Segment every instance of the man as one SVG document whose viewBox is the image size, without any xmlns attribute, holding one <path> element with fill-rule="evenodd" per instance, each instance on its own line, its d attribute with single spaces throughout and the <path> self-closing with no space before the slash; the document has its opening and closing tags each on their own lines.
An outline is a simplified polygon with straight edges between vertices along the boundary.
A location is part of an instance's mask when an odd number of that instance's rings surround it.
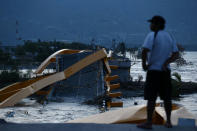
<svg viewBox="0 0 197 131">
<path fill-rule="evenodd" d="M 138 128 L 152 129 L 152 116 L 155 108 L 155 104 L 158 94 L 160 97 L 160 99 L 164 100 L 164 106 L 167 118 L 165 125 L 168 129 L 172 127 L 171 120 L 171 110 L 172 106 L 171 97 L 171 77 L 170 66 L 169 64 L 177 59 L 179 55 L 177 46 L 175 41 L 168 33 L 164 31 L 165 25 L 165 20 L 163 17 L 159 16 L 155 16 L 151 19 L 147 21 L 150 22 L 150 28 L 152 32 L 149 33 L 145 39 L 144 43 L 142 47 L 142 66 L 145 71 L 147 71 L 146 82 L 144 90 L 144 100 L 148 100 L 147 105 L 147 121 L 144 123 L 137 125 Z"/>
</svg>

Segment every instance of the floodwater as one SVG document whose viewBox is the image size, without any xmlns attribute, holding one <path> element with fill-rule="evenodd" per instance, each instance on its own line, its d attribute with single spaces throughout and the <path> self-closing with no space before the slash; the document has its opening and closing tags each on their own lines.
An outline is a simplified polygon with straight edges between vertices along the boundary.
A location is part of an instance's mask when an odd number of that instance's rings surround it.
<svg viewBox="0 0 197 131">
<path fill-rule="evenodd" d="M 0 118 L 2 118 L 10 122 L 23 123 L 63 123 L 69 120 L 72 120 L 78 118 L 86 117 L 91 115 L 100 113 L 102 112 L 99 106 L 82 104 L 85 100 L 85 98 L 73 97 L 66 97 L 62 99 L 65 101 L 63 102 L 49 102 L 48 104 L 42 105 L 39 104 L 34 101 L 27 98 L 22 101 L 20 106 L 0 109 Z M 172 72 L 177 72 L 182 75 L 182 80 L 185 81 L 190 81 L 197 82 L 197 52 L 186 52 L 187 53 L 183 56 L 188 62 L 192 62 L 192 64 L 181 67 L 177 67 L 176 64 L 172 65 Z M 197 116 L 197 95 L 196 93 L 194 94 L 184 95 L 183 94 L 179 100 L 173 100 L 173 102 L 181 105 L 186 107 L 190 112 Z M 129 98 L 124 98 L 116 100 L 118 101 L 123 101 L 124 105 L 124 107 L 134 106 L 134 103 L 142 104 L 146 104 L 146 100 L 143 100 L 143 97 L 133 97 Z M 131 67 L 131 75 L 133 78 L 133 80 L 138 79 L 139 74 L 140 75 L 145 76 L 145 72 L 142 70 L 140 60 L 136 60 L 139 61 Z M 121 108 L 113 108 L 109 110 L 115 110 Z M 159 98 L 157 102 L 160 102 Z"/>
<path fill-rule="evenodd" d="M 171 64 L 171 69 L 172 73 L 176 72 L 180 74 L 181 76 L 182 81 L 186 81 L 187 82 L 191 81 L 193 82 L 197 82 L 197 52 L 185 52 L 185 55 L 184 53 L 183 57 L 186 61 L 188 64 L 189 62 L 189 64 L 182 66 L 178 66 L 174 63 Z M 141 64 L 141 60 L 139 59 L 134 60 L 133 59 L 135 58 L 131 57 L 129 56 L 131 55 L 127 54 L 127 57 L 134 61 L 130 64 L 132 65 L 130 69 L 130 74 L 132 78 L 133 76 L 133 80 L 138 80 L 138 78 L 140 75 L 143 76 L 143 82 L 145 79 L 145 73 L 142 69 Z"/>
<path fill-rule="evenodd" d="M 22 106 L 14 107 L 10 107 L 2 109 L 0 109 L 1 115 L 0 113 L 0 118 L 4 118 L 6 120 L 10 122 L 23 123 L 63 123 L 69 120 L 73 120 L 74 119 L 88 116 L 94 114 L 100 113 L 99 107 L 95 106 L 91 106 L 83 104 L 82 103 L 84 100 L 84 98 L 78 98 L 72 97 L 74 98 L 68 97 L 70 98 L 65 97 L 63 102 L 59 103 L 55 102 L 51 102 L 45 105 L 42 105 L 37 103 L 33 100 L 28 99 L 24 99 L 23 102 Z"/>
<path fill-rule="evenodd" d="M 32 100 L 26 99 L 22 101 L 27 105 L 24 105 L 16 107 L 12 107 L 0 109 L 0 118 L 2 118 L 6 120 L 6 121 L 18 123 L 63 123 L 70 120 L 86 117 L 91 115 L 101 113 L 101 108 L 100 110 L 98 106 L 90 105 L 86 105 L 81 103 L 86 99 L 82 98 L 68 98 L 64 97 L 64 102 L 59 103 L 55 102 L 51 102 L 45 105 L 41 105 Z M 197 116 L 197 94 L 193 94 L 189 95 L 185 95 L 180 98 L 180 100 L 174 100 L 173 103 L 176 103 L 186 107 L 188 110 L 190 112 Z M 135 97 L 131 98 L 122 98 L 121 100 L 124 104 L 123 108 L 126 107 L 135 106 L 134 103 L 138 103 L 139 105 L 144 104 L 146 104 L 146 101 L 141 97 Z M 116 110 L 121 108 L 112 108 L 109 110 Z M 158 98 L 157 102 L 161 102 Z M 120 101 L 120 98 L 119 100 L 116 101 Z"/>
</svg>

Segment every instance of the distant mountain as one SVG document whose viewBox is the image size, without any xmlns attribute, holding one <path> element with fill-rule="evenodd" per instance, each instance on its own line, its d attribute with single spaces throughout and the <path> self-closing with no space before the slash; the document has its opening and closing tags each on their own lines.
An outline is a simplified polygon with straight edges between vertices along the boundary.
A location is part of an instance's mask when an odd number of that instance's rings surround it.
<svg viewBox="0 0 197 131">
<path fill-rule="evenodd" d="M 167 21 L 167 25 L 166 30 L 175 36 L 178 42 L 186 45 L 194 45 L 197 41 L 197 18 L 195 12 L 197 12 L 197 0 L 119 0 L 0 0 L 0 41 L 7 44 L 16 44 L 17 39 L 28 40 L 35 40 L 39 39 L 44 40 L 54 40 L 79 41 L 87 43 L 90 43 L 91 39 L 95 38 L 96 43 L 111 46 L 111 41 L 113 38 L 119 41 L 123 41 L 127 43 L 127 46 L 141 45 L 143 42 L 146 35 L 149 31 L 149 24 L 145 21 L 156 14 L 164 16 Z"/>
</svg>

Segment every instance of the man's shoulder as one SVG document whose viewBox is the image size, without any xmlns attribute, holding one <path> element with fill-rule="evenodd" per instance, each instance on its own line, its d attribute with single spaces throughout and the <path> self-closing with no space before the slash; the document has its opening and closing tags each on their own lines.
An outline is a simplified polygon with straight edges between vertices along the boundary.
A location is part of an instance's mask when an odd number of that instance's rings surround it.
<svg viewBox="0 0 197 131">
<path fill-rule="evenodd" d="M 147 36 L 147 37 L 151 37 L 154 36 L 154 32 L 152 31 L 148 33 Z"/>
<path fill-rule="evenodd" d="M 152 40 L 154 37 L 154 32 L 149 32 L 146 36 L 145 40 Z"/>
<path fill-rule="evenodd" d="M 141 46 L 144 48 L 146 48 L 150 50 L 152 47 L 154 36 L 154 32 L 149 32 L 146 37 L 144 41 L 144 44 Z"/>
</svg>

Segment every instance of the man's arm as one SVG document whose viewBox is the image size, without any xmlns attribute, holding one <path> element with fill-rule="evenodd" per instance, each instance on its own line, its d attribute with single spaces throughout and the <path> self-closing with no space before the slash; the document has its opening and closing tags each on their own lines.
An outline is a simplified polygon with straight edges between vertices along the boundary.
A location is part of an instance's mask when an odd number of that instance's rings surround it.
<svg viewBox="0 0 197 131">
<path fill-rule="evenodd" d="M 163 69 L 166 70 L 168 65 L 173 62 L 179 58 L 179 52 L 177 51 L 178 52 L 173 52 L 171 56 L 165 61 L 163 65 Z"/>
<path fill-rule="evenodd" d="M 145 71 L 148 69 L 148 66 L 146 62 L 147 60 L 147 55 L 150 50 L 147 48 L 143 48 L 142 51 L 142 58 L 141 56 L 142 60 L 142 66 Z"/>
</svg>

